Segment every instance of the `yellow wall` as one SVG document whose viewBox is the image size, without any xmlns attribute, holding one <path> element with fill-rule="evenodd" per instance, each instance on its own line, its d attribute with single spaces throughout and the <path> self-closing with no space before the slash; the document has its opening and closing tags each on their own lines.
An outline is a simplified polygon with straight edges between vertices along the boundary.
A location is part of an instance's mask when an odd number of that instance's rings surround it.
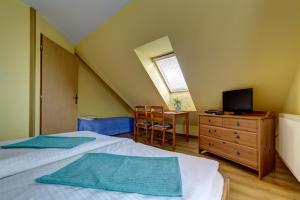
<svg viewBox="0 0 300 200">
<path fill-rule="evenodd" d="M 0 140 L 28 137 L 29 133 L 29 63 L 30 48 L 29 31 L 30 23 L 29 19 L 30 11 L 28 6 L 17 1 L 13 0 L 2 0 L 0 3 L 0 22 L 1 26 L 0 36 L 1 40 L 0 47 L 0 89 L 1 93 L 0 104 L 0 119 L 1 123 L 0 130 Z M 74 49 L 64 36 L 57 31 L 52 25 L 45 20 L 37 13 L 36 24 L 36 42 L 37 46 L 36 51 L 36 106 L 36 134 L 39 130 L 39 111 L 40 65 L 40 52 L 39 48 L 40 44 L 40 33 L 42 33 L 68 50 L 74 53 Z"/>
<path fill-rule="evenodd" d="M 165 103 L 139 60 L 134 54 L 134 50 L 142 45 L 167 35 L 170 39 L 188 85 L 191 96 L 198 111 L 202 111 L 212 108 L 221 108 L 221 100 L 222 91 L 250 87 L 254 87 L 254 110 L 272 110 L 280 112 L 284 103 L 294 76 L 298 62 L 300 25 L 300 1 L 290 0 L 283 1 L 277 0 L 257 0 L 247 1 L 191 0 L 183 1 L 179 0 L 147 1 L 132 0 L 127 5 L 79 43 L 76 48 L 80 55 L 86 58 L 87 62 L 92 65 L 97 73 L 129 103 L 132 107 L 139 104 L 146 104 L 165 105 Z"/>
<path fill-rule="evenodd" d="M 287 90 L 288 92 L 281 112 L 283 113 L 300 115 L 300 60 L 299 60 L 297 72 L 296 70 L 295 73 L 294 78 L 292 78 L 292 83 L 289 89 Z M 278 137 L 278 133 L 277 133 L 276 134 L 276 141 L 275 145 L 277 152 L 280 152 L 279 147 L 279 146 L 281 142 L 280 137 Z M 279 130 L 279 124 L 277 124 L 276 131 L 278 132 Z M 288 129 L 285 131 L 289 132 L 292 131 Z M 298 151 L 294 149 L 294 152 Z M 289 118 L 289 116 L 285 116 L 288 118 Z M 286 135 L 291 135 L 290 133 Z"/>
<path fill-rule="evenodd" d="M 92 73 L 84 67 L 81 62 L 79 66 L 78 81 L 78 94 L 79 98 L 78 105 L 78 116 L 84 116 L 91 115 L 99 117 L 107 117 L 126 116 L 131 115 L 126 108 L 126 106 L 122 105 L 109 89 Z M 40 77 L 40 52 L 39 48 L 40 42 L 40 35 L 41 33 L 55 42 L 59 45 L 67 50 L 72 53 L 74 53 L 74 47 L 61 33 L 57 31 L 55 27 L 37 13 L 37 17 L 36 21 L 37 27 L 36 31 L 37 33 L 36 44 L 37 42 L 36 57 L 37 74 L 36 83 L 36 89 L 37 93 L 36 98 L 36 136 L 39 132 L 39 111 L 40 103 L 39 99 Z"/>
<path fill-rule="evenodd" d="M 190 0 L 184 1 L 180 0 L 146 1 L 132 0 L 119 12 L 99 27 L 79 44 L 77 48 L 79 53 L 112 88 L 132 106 L 139 104 L 147 104 L 164 105 L 163 100 L 134 52 L 137 47 L 167 35 L 170 39 L 174 50 L 180 63 L 192 97 L 198 112 L 210 108 L 221 108 L 221 91 L 226 90 L 247 87 L 254 87 L 254 108 L 260 110 L 269 109 L 294 113 L 299 113 L 299 74 L 294 76 L 298 65 L 300 14 L 299 9 L 300 1 L 292 0 L 256 0 L 248 1 Z M 0 89 L 1 93 L 0 104 L 0 140 L 28 136 L 29 98 L 29 7 L 15 0 L 0 0 L 0 7 Z M 110 105 L 111 97 L 103 98 L 98 94 L 92 94 L 91 90 L 102 93 L 102 85 L 94 84 L 95 78 L 89 78 L 89 74 L 81 68 L 79 79 L 89 81 L 80 83 L 79 88 L 89 88 L 89 94 L 82 93 L 85 89 L 81 90 L 81 100 L 88 103 L 79 105 L 80 114 L 104 116 L 126 114 L 122 107 L 117 111 L 108 110 L 100 111 L 104 105 L 103 101 Z M 39 92 L 39 36 L 41 32 L 68 50 L 73 52 L 75 48 L 52 26 L 37 14 L 37 81 L 36 88 Z M 37 94 L 36 130 L 38 131 L 39 107 L 39 94 Z M 101 105 L 96 101 L 88 101 L 88 99 L 98 99 Z"/>
<path fill-rule="evenodd" d="M 4 140 L 11 139 L 29 137 L 29 80 L 30 32 L 30 10 L 28 6 L 16 0 L 0 0 L 0 22 L 1 26 L 0 37 L 0 90 L 1 94 L 0 103 L 0 140 Z M 80 81 L 79 86 L 81 97 L 79 107 L 79 113 L 83 115 L 110 116 L 122 116 L 129 115 L 125 107 L 104 87 L 103 83 L 99 82 L 92 74 L 80 67 L 79 76 Z M 74 47 L 59 31 L 37 12 L 36 19 L 36 114 L 35 126 L 36 136 L 39 132 L 40 84 L 40 34 L 43 34 L 70 52 L 74 54 Z"/>
<path fill-rule="evenodd" d="M 0 140 L 23 137 L 28 136 L 29 128 L 29 52 L 30 54 L 29 47 L 29 8 L 25 5 L 15 0 L 0 0 L 0 22 L 1 26 L 0 35 L 0 94 L 1 92 L 0 101 Z"/>
<path fill-rule="evenodd" d="M 180 64 L 192 98 L 198 111 L 202 111 L 212 108 L 221 108 L 222 96 L 222 91 L 250 87 L 254 87 L 254 110 L 268 110 L 281 111 L 296 70 L 299 55 L 300 15 L 299 9 L 300 1 L 292 0 L 257 0 L 245 1 L 195 0 L 167 0 L 161 1 L 157 0 L 149 1 L 132 0 L 115 15 L 110 18 L 93 32 L 80 42 L 76 49 L 94 67 L 96 72 L 132 106 L 140 104 L 149 104 L 166 105 L 141 63 L 135 54 L 134 49 L 164 36 L 169 37 Z"/>
<path fill-rule="evenodd" d="M 78 112 L 79 116 L 87 116 L 106 117 L 129 116 L 131 116 L 129 109 L 121 102 L 111 90 L 111 89 L 106 86 L 101 79 L 82 63 L 80 62 L 79 67 L 78 91 L 79 97 L 78 108 Z"/>
<path fill-rule="evenodd" d="M 283 108 L 283 112 L 286 113 L 292 114 L 296 114 L 300 115 L 300 66 L 297 72 L 296 71 L 295 77 L 293 81 Z"/>
</svg>

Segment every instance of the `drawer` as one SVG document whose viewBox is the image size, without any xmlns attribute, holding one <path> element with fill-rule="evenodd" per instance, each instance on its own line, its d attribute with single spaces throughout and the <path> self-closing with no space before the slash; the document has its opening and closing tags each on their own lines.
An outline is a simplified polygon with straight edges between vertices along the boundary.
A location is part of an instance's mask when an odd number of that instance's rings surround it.
<svg viewBox="0 0 300 200">
<path fill-rule="evenodd" d="M 257 134 L 252 132 L 241 131 L 237 131 L 229 129 L 221 128 L 216 128 L 212 131 L 210 131 L 212 136 L 219 139 L 231 142 L 242 145 L 248 146 L 253 148 L 257 148 L 258 143 Z"/>
<path fill-rule="evenodd" d="M 216 127 L 214 127 L 206 125 L 200 124 L 200 135 L 202 135 L 212 137 Z"/>
<path fill-rule="evenodd" d="M 257 132 L 258 126 L 258 122 L 257 120 L 245 119 L 226 118 L 225 118 L 223 120 L 223 127 L 228 128 L 242 130 L 254 132 Z"/>
<path fill-rule="evenodd" d="M 252 168 L 257 169 L 258 167 L 258 155 L 257 150 L 247 147 L 216 139 L 209 137 L 204 136 L 200 136 L 199 141 L 200 148 L 205 149 L 212 153 L 216 154 L 237 162 L 243 164 Z"/>
<path fill-rule="evenodd" d="M 200 116 L 200 124 L 204 124 L 214 126 L 222 126 L 222 121 L 224 120 L 220 117 L 208 116 Z"/>
</svg>

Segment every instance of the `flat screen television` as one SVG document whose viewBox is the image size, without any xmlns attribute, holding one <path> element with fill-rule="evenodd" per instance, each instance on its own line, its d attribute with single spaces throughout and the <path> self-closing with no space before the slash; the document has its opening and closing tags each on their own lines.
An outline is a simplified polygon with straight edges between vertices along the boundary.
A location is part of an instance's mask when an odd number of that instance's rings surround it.
<svg viewBox="0 0 300 200">
<path fill-rule="evenodd" d="M 236 114 L 241 114 L 247 112 L 252 112 L 253 110 L 253 91 L 252 87 L 247 89 L 234 90 L 228 91 L 224 91 L 223 94 L 223 111 L 232 112 L 233 112 Z"/>
</svg>

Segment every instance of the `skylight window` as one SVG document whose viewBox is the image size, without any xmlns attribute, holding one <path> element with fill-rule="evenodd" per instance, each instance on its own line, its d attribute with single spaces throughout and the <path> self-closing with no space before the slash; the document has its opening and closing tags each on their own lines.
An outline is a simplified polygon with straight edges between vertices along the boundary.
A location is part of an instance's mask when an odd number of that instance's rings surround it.
<svg viewBox="0 0 300 200">
<path fill-rule="evenodd" d="M 169 55 L 160 57 L 153 59 L 154 62 L 158 68 L 167 86 L 172 93 L 179 92 L 184 92 L 188 91 L 188 88 L 183 75 L 179 64 L 175 54 L 171 54 Z"/>
</svg>

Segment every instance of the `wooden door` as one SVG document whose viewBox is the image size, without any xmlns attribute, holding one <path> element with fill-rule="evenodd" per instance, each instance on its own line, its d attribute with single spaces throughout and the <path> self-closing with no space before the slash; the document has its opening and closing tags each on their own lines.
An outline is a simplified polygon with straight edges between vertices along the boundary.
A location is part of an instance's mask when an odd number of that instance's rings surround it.
<svg viewBox="0 0 300 200">
<path fill-rule="evenodd" d="M 48 134 L 74 131 L 76 130 L 77 116 L 77 102 L 78 80 L 78 63 L 75 56 L 52 41 L 45 36 L 41 36 L 41 105 L 40 134 Z"/>
</svg>

